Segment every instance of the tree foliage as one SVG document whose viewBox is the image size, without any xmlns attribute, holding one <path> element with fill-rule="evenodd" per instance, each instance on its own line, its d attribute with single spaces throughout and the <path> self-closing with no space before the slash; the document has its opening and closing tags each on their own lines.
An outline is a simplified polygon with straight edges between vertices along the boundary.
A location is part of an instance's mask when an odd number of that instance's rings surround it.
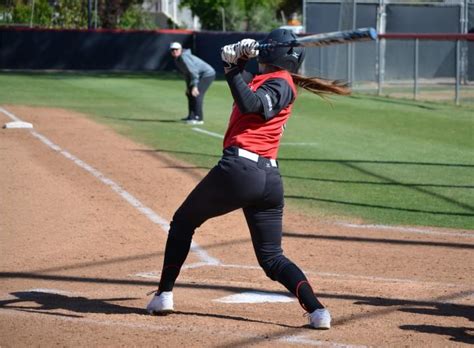
<svg viewBox="0 0 474 348">
<path fill-rule="evenodd" d="M 55 17 L 53 23 L 52 23 L 54 27 L 69 28 L 86 28 L 88 23 L 87 22 L 87 5 L 84 1 L 80 0 L 61 0 L 56 2 L 55 7 Z"/>
<path fill-rule="evenodd" d="M 0 0 L 0 23 L 8 23 L 30 25 L 44 27 L 69 28 L 87 28 L 88 24 L 88 0 Z M 121 28 L 150 29 L 156 27 L 150 15 L 144 12 L 141 6 L 144 0 L 97 0 L 97 26 L 103 28 Z M 93 4 L 95 0 L 91 0 Z"/>
<path fill-rule="evenodd" d="M 15 23 L 34 23 L 43 26 L 48 26 L 51 22 L 53 15 L 53 11 L 47 0 L 36 0 L 34 4 L 25 3 L 18 1 L 15 5 L 11 14 L 12 22 Z"/>
<path fill-rule="evenodd" d="M 290 16 L 292 13 L 296 13 L 301 14 L 302 12 L 302 1 L 288 0 L 282 0 L 279 5 L 279 10 L 284 12 L 286 16 Z"/>
<path fill-rule="evenodd" d="M 199 17 L 203 29 L 212 30 L 222 30 L 225 22 L 225 30 L 260 31 L 270 31 L 281 24 L 277 21 L 277 10 L 283 0 L 181 0 L 181 7 L 185 6 L 190 8 L 193 14 Z"/>
<path fill-rule="evenodd" d="M 125 29 L 152 29 L 156 27 L 156 26 L 150 14 L 145 12 L 141 6 L 137 4 L 134 4 L 127 9 L 123 14 L 120 19 L 119 26 Z"/>
<path fill-rule="evenodd" d="M 123 15 L 127 12 L 127 10 L 131 9 L 127 16 L 127 25 L 130 25 L 130 21 L 134 15 L 132 14 L 134 5 L 141 5 L 143 2 L 143 0 L 98 0 L 99 14 L 101 21 L 101 27 L 106 28 L 119 28 L 121 27 L 120 23 Z"/>
</svg>

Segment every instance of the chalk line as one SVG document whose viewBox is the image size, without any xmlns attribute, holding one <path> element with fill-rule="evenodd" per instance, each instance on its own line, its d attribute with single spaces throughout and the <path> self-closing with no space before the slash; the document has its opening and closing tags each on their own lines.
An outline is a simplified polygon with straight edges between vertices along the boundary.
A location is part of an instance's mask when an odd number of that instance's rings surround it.
<svg viewBox="0 0 474 348">
<path fill-rule="evenodd" d="M 220 134 L 202 129 L 202 128 L 193 127 L 192 130 L 201 133 L 217 138 L 222 139 L 224 138 L 224 136 Z M 281 145 L 284 146 L 317 146 L 317 143 L 309 142 L 282 142 Z"/>
<path fill-rule="evenodd" d="M 74 155 L 63 149 L 58 145 L 54 143 L 46 137 L 36 131 L 31 130 L 30 133 L 51 149 L 59 153 L 69 160 L 95 177 L 118 194 L 123 199 L 145 216 L 152 222 L 160 227 L 166 234 L 169 229 L 169 222 L 145 205 L 138 199 L 123 188 L 111 179 L 107 177 L 102 173 Z M 219 264 L 220 261 L 212 257 L 196 243 L 192 241 L 191 250 L 196 253 L 199 259 L 208 264 L 215 265 Z M 2 112 L 13 120 L 17 121 L 21 121 L 17 116 L 0 107 L 0 112 Z"/>
</svg>

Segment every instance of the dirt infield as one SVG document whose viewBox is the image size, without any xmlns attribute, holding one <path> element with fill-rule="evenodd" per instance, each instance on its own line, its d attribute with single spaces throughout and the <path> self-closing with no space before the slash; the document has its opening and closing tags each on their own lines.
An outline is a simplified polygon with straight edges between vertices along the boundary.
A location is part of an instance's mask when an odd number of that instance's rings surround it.
<svg viewBox="0 0 474 348">
<path fill-rule="evenodd" d="M 284 222 L 284 247 L 286 254 L 305 270 L 322 302 L 328 306 L 333 316 L 333 329 L 326 331 L 311 330 L 298 303 L 280 285 L 269 280 L 258 267 L 242 213 L 237 212 L 207 222 L 196 233 L 194 246 L 175 288 L 175 314 L 164 317 L 148 316 L 144 310 L 149 298 L 146 293 L 155 288 L 161 266 L 167 226 L 174 211 L 205 172 L 127 139 L 79 114 L 63 110 L 12 106 L 1 106 L 19 118 L 34 125 L 34 130 L 0 129 L 0 266 L 0 347 L 37 346 L 210 346 L 214 347 L 275 346 L 459 346 L 474 344 L 474 231 L 365 225 L 359 221 L 319 221 L 288 210 Z M 222 298 L 243 293 L 255 293 L 252 299 L 264 294 L 285 302 L 225 303 Z M 4 113 L 0 112 L 1 125 L 12 120 Z"/>
</svg>

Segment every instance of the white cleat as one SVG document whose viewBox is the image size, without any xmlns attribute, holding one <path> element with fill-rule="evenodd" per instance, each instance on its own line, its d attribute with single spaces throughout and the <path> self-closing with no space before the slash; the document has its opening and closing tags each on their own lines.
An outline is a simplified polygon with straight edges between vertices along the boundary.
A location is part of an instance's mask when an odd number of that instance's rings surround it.
<svg viewBox="0 0 474 348">
<path fill-rule="evenodd" d="M 204 121 L 199 119 L 192 119 L 185 121 L 187 124 L 192 125 L 200 125 L 204 124 Z"/>
<path fill-rule="evenodd" d="M 331 316 L 328 310 L 324 308 L 322 309 L 318 309 L 308 314 L 309 322 L 309 323 L 312 328 L 319 329 L 329 329 L 331 326 Z"/>
<path fill-rule="evenodd" d="M 155 315 L 165 315 L 173 312 L 174 310 L 173 298 L 173 294 L 170 290 L 170 292 L 163 292 L 159 295 L 154 295 L 152 299 L 148 305 L 147 305 L 146 309 L 150 314 Z"/>
</svg>

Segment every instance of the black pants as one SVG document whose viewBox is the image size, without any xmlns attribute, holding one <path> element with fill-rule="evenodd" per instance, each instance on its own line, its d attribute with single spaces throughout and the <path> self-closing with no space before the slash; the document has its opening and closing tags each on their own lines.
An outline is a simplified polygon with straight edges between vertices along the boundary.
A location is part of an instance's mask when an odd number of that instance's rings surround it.
<svg viewBox="0 0 474 348">
<path fill-rule="evenodd" d="M 200 120 L 202 120 L 204 116 L 203 113 L 203 106 L 204 96 L 207 90 L 214 80 L 216 76 L 212 76 L 206 77 L 201 78 L 199 82 L 197 87 L 199 91 L 199 95 L 196 97 L 191 96 L 191 89 L 189 88 L 187 89 L 186 94 L 188 101 L 188 117 L 194 117 Z"/>
<path fill-rule="evenodd" d="M 317 301 L 305 277 L 299 268 L 283 255 L 281 244 L 282 239 L 283 189 L 282 181 L 278 168 L 271 166 L 269 160 L 260 157 L 258 163 L 242 157 L 237 156 L 237 148 L 232 147 L 224 150 L 224 155 L 220 161 L 194 189 L 175 213 L 172 220 L 166 246 L 163 269 L 159 287 L 159 291 L 171 291 L 181 268 L 189 252 L 192 238 L 195 230 L 208 219 L 225 214 L 242 207 L 249 228 L 255 253 L 258 261 L 268 277 L 281 283 L 291 292 L 301 300 L 301 296 L 298 292 L 302 283 L 306 283 L 306 292 L 310 293 L 309 299 L 302 302 L 303 307 L 312 311 L 320 305 Z"/>
</svg>

